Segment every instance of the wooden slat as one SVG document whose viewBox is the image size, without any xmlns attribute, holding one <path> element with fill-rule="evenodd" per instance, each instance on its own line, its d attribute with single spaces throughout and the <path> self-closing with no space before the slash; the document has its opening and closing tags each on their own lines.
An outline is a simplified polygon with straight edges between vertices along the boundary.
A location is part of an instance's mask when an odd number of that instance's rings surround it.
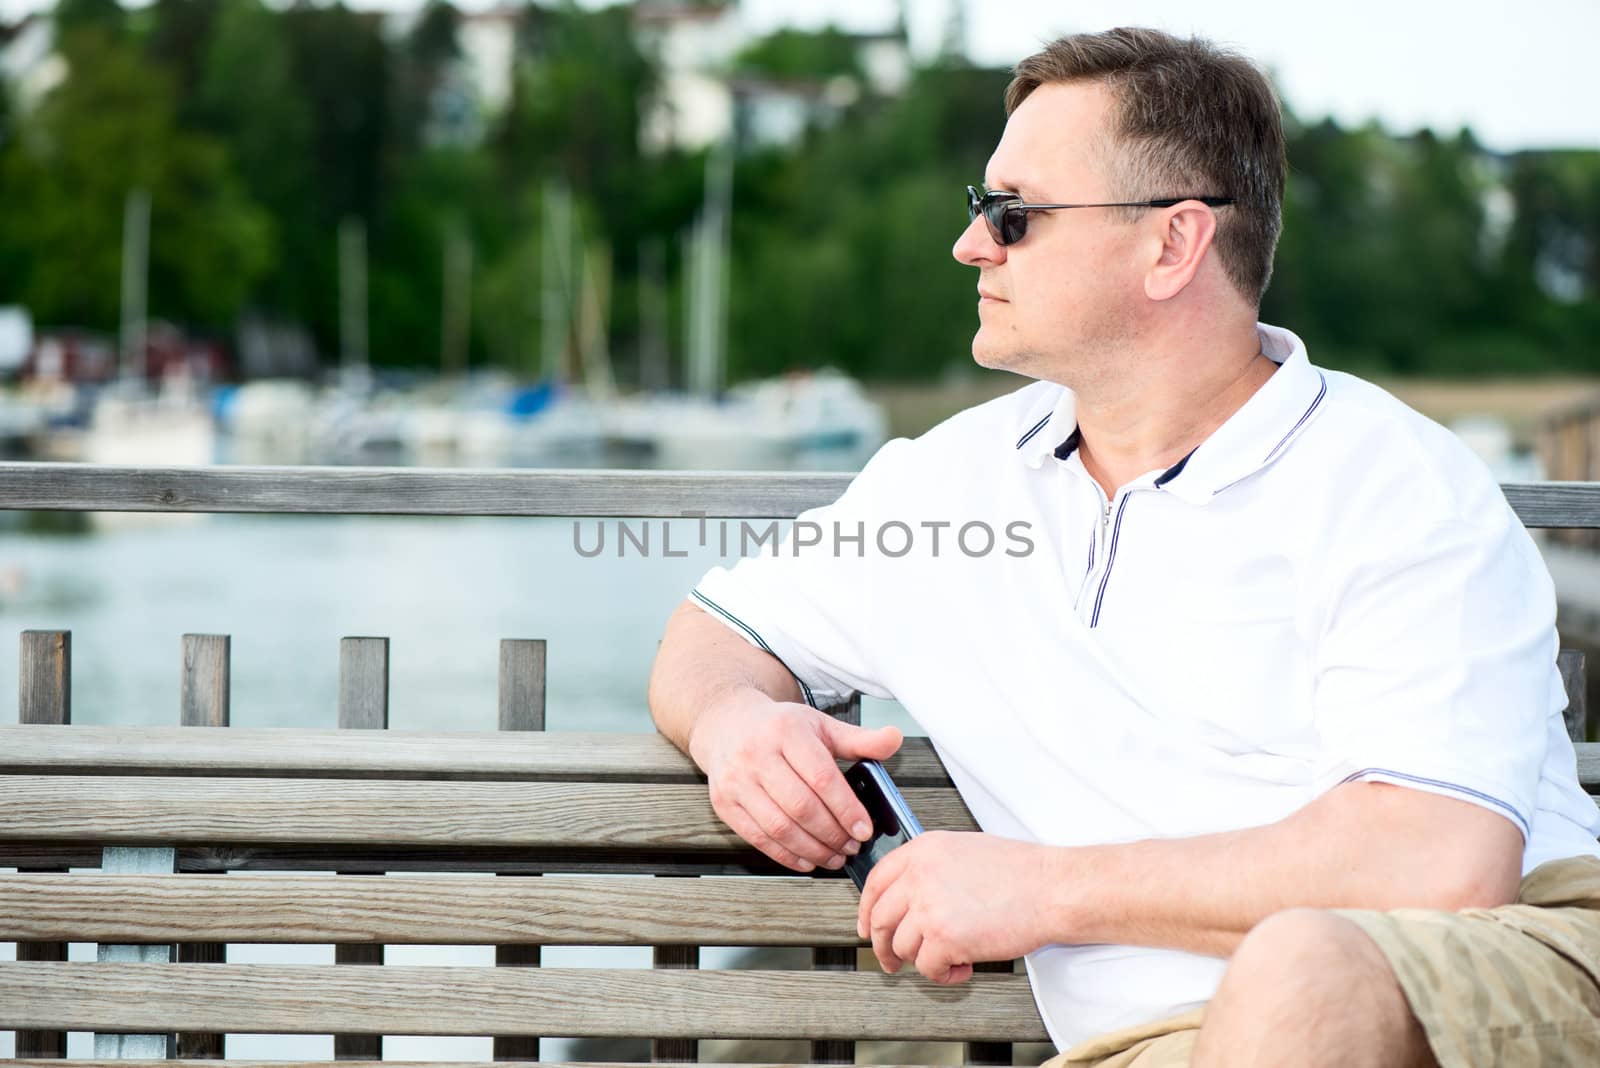
<svg viewBox="0 0 1600 1068">
<path fill-rule="evenodd" d="M 545 730 L 546 672 L 546 642 L 541 639 L 503 639 L 500 644 L 499 679 L 499 729 L 503 731 L 541 731 Z"/>
<path fill-rule="evenodd" d="M 413 844 L 573 848 L 742 849 L 745 844 L 716 817 L 704 787 L 669 784 L 610 784 L 466 782 L 398 782 L 383 780 L 196 779 L 152 776 L 115 778 L 59 775 L 0 777 L 0 839 L 62 843 L 90 840 L 113 844 L 236 842 L 240 843 Z M 907 789 L 904 795 L 927 827 L 977 829 L 953 790 Z"/>
<path fill-rule="evenodd" d="M 500 470 L 345 467 L 133 467 L 106 465 L 13 462 L 0 464 L 0 509 L 28 510 L 534 516 L 675 518 L 688 514 L 735 518 L 787 518 L 837 499 L 853 477 L 850 473 Z M 1524 523 L 1531 527 L 1600 528 L 1600 484 L 1588 482 L 1504 483 L 1503 492 Z"/>
<path fill-rule="evenodd" d="M 229 724 L 230 690 L 230 660 L 231 638 L 226 635 L 185 634 L 182 638 L 182 669 L 180 691 L 180 721 L 183 726 L 225 727 Z"/>
<path fill-rule="evenodd" d="M 544 731 L 546 724 L 546 647 L 543 639 L 503 639 L 500 644 L 498 691 L 498 726 L 501 731 Z M 540 1052 L 540 1036 L 516 1035 L 493 1036 L 493 1056 L 496 1061 L 526 1060 L 538 1061 Z M 495 964 L 501 967 L 538 967 L 543 963 L 539 944 L 496 944 Z"/>
<path fill-rule="evenodd" d="M 1527 527 L 1600 529 L 1600 482 L 1541 482 L 1537 483 L 1508 483 L 1501 486 L 1508 501 Z"/>
<path fill-rule="evenodd" d="M 340 643 L 340 682 L 338 715 L 340 729 L 385 730 L 388 724 L 389 704 L 390 649 L 388 637 L 344 637 Z M 373 744 L 370 736 L 355 740 L 354 747 L 363 749 Z"/>
<path fill-rule="evenodd" d="M 185 727 L 227 728 L 230 720 L 231 694 L 231 638 L 226 635 L 185 634 L 181 642 L 180 722 Z M 201 1059 L 222 1059 L 224 1055 L 224 1035 L 186 1032 L 176 1035 L 175 1052 L 180 1056 Z M 177 945 L 177 960 L 183 963 L 225 963 L 226 944 L 212 943 L 185 943 Z M 142 941 L 132 937 L 123 941 Z"/>
<path fill-rule="evenodd" d="M 1561 650 L 1558 654 L 1558 666 L 1569 703 L 1563 713 L 1569 736 L 1575 743 L 1585 741 L 1587 731 L 1586 670 L 1585 653 L 1577 650 Z"/>
<path fill-rule="evenodd" d="M 847 473 L 784 472 L 775 474 L 656 471 L 538 471 L 347 467 L 152 467 L 43 463 L 0 463 L 0 508 L 18 510 L 116 511 L 676 518 L 689 510 L 715 518 L 785 518 L 837 499 L 854 476 Z"/>
<path fill-rule="evenodd" d="M 158 727 L 74 726 L 70 731 L 51 727 L 0 725 L 0 774 L 59 772 L 89 774 L 237 775 L 253 777 L 408 778 L 471 780 L 615 781 L 704 783 L 692 761 L 656 733 L 430 732 L 392 731 L 355 735 L 334 730 L 231 727 L 226 735 Z M 927 738 L 912 737 L 886 765 L 898 784 L 913 787 L 952 785 Z"/>
<path fill-rule="evenodd" d="M 628 875 L 659 874 L 744 876 L 793 874 L 752 849 L 645 852 L 631 846 L 618 849 L 530 849 L 517 847 L 255 845 L 207 843 L 179 847 L 178 870 L 184 873 L 256 872 L 457 873 Z M 97 865 L 100 851 L 84 844 L 8 843 L 0 836 L 0 867 L 59 869 Z"/>
<path fill-rule="evenodd" d="M 386 731 L 389 717 L 390 645 L 388 637 L 344 637 L 340 644 L 340 680 L 338 719 L 339 729 L 365 731 Z M 333 1036 L 335 1060 L 382 1059 L 382 1035 L 340 1033 Z M 385 957 L 383 944 L 351 944 L 341 941 L 334 946 L 335 965 L 382 966 Z"/>
<path fill-rule="evenodd" d="M 64 725 L 70 723 L 71 693 L 71 631 L 48 631 L 28 630 L 21 633 L 19 653 L 19 721 L 25 724 Z M 64 1032 L 18 1031 L 14 1047 L 18 1056 L 63 1059 L 66 1055 L 66 1036 Z M 30 943 L 21 941 L 16 948 L 16 959 L 20 961 L 54 962 L 67 960 L 67 942 Z M 64 869 L 66 865 L 45 865 L 44 870 Z M 26 871 L 33 866 L 21 865 Z"/>
<path fill-rule="evenodd" d="M 349 1060 L 339 1063 L 339 1068 L 483 1068 L 483 1060 Z M 548 1060 L 539 1064 L 539 1068 L 638 1068 L 638 1062 L 607 1060 Z M 316 1059 L 305 1062 L 286 1062 L 282 1060 L 229 1060 L 229 1068 L 301 1068 L 308 1065 L 326 1065 Z M 72 1068 L 131 1068 L 125 1060 L 94 1060 L 84 1059 L 72 1061 Z M 720 1068 L 803 1068 L 803 1066 L 780 1063 L 748 1063 L 744 1066 L 720 1061 Z M 62 1068 L 57 1063 L 40 1060 L 8 1060 L 7 1064 L 22 1068 Z M 193 1060 L 165 1060 L 162 1068 L 215 1068 L 209 1063 Z M 921 1065 L 878 1065 L 874 1068 L 926 1068 Z M 525 1062 L 528 1068 L 533 1068 L 534 1062 Z"/>
<path fill-rule="evenodd" d="M 343 968 L 320 966 L 219 965 L 206 966 L 70 963 L 0 963 L 0 1026 L 138 1031 L 186 1030 L 261 1033 L 327 1033 L 436 1035 L 533 1034 L 731 1038 L 791 1038 L 844 1037 L 873 1040 L 982 1041 L 1045 1040 L 1026 975 L 978 975 L 960 986 L 940 987 L 912 974 L 600 969 L 425 967 Z"/>
<path fill-rule="evenodd" d="M 1592 793 L 1600 793 L 1600 743 L 1580 743 L 1575 746 L 1577 757 L 1578 779 L 1584 789 Z"/>
<path fill-rule="evenodd" d="M 24 724 L 46 724 L 57 725 L 70 723 L 71 691 L 71 631 L 22 631 L 20 643 L 19 686 L 19 721 Z"/>
</svg>

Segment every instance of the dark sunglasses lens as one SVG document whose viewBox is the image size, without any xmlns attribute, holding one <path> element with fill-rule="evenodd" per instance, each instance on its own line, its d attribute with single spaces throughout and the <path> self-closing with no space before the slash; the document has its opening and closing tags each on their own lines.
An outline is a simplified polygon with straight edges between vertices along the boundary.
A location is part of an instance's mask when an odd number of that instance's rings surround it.
<svg viewBox="0 0 1600 1068">
<path fill-rule="evenodd" d="M 1003 245 L 1014 244 L 1022 239 L 1027 230 L 1027 212 L 1009 202 L 1003 202 L 995 206 L 995 216 L 998 216 L 998 223 L 991 221 L 991 230 L 998 234 L 997 240 Z"/>
<path fill-rule="evenodd" d="M 989 193 L 982 194 L 973 186 L 966 186 L 969 222 L 982 214 L 991 237 L 997 244 L 1008 245 L 1020 240 L 1025 235 L 1027 224 L 1026 212 L 1014 206 L 1017 199 L 1014 195 Z"/>
</svg>

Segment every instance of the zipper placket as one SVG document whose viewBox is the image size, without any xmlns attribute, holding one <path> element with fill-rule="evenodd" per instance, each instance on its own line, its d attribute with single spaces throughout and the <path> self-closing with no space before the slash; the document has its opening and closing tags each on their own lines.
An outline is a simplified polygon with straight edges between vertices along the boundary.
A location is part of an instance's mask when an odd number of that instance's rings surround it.
<svg viewBox="0 0 1600 1068">
<path fill-rule="evenodd" d="M 1112 513 L 1117 498 L 1107 498 L 1096 484 L 1095 489 L 1100 501 L 1100 521 L 1097 528 L 1091 531 L 1091 547 L 1089 563 L 1075 601 L 1080 617 L 1087 623 L 1092 615 L 1092 597 L 1086 598 L 1094 588 L 1095 579 L 1101 569 L 1109 540 L 1109 531 Z"/>
<path fill-rule="evenodd" d="M 1114 561 L 1118 536 L 1128 500 L 1132 493 L 1147 487 L 1137 486 L 1125 488 L 1108 501 L 1101 492 L 1102 507 L 1097 542 L 1094 547 L 1093 563 L 1079 591 L 1076 608 L 1080 619 L 1091 629 L 1096 626 Z M 1093 597 L 1084 596 L 1092 590 Z"/>
</svg>

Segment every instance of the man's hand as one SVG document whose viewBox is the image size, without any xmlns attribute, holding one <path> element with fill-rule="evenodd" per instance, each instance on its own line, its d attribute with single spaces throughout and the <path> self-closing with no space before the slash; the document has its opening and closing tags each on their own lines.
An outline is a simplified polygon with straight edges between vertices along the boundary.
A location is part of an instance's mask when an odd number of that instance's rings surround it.
<svg viewBox="0 0 1600 1068">
<path fill-rule="evenodd" d="M 875 865 L 861 896 L 857 933 L 870 939 L 883 970 L 894 973 L 907 961 L 933 982 L 952 986 L 970 978 L 974 961 L 1011 960 L 1051 941 L 1047 907 L 1054 879 L 1050 847 L 980 833 L 935 831 L 923 834 L 895 849 Z"/>
<path fill-rule="evenodd" d="M 803 704 L 775 701 L 761 693 L 747 690 L 699 714 L 689 738 L 688 752 L 708 778 L 711 802 L 719 817 L 744 839 L 780 864 L 805 873 L 819 866 L 837 869 L 871 837 L 871 820 L 836 765 L 836 760 L 887 759 L 900 747 L 901 733 L 893 726 L 871 730 L 849 725 Z"/>
</svg>

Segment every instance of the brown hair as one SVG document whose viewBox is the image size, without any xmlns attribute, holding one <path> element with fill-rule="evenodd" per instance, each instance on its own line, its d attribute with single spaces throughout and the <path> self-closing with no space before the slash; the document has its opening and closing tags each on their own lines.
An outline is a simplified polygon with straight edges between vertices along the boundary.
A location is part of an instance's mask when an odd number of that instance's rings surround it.
<svg viewBox="0 0 1600 1068">
<path fill-rule="evenodd" d="M 1004 97 L 1009 116 L 1036 87 L 1053 83 L 1091 81 L 1106 84 L 1116 102 L 1107 154 L 1116 199 L 1135 200 L 1174 196 L 1229 196 L 1236 204 L 1219 209 L 1215 246 L 1225 273 L 1245 297 L 1258 305 L 1271 277 L 1273 256 L 1280 231 L 1286 165 L 1280 107 L 1270 82 L 1249 60 L 1200 38 L 1185 39 L 1147 28 L 1120 28 L 1098 33 L 1062 37 L 1018 63 Z"/>
</svg>

